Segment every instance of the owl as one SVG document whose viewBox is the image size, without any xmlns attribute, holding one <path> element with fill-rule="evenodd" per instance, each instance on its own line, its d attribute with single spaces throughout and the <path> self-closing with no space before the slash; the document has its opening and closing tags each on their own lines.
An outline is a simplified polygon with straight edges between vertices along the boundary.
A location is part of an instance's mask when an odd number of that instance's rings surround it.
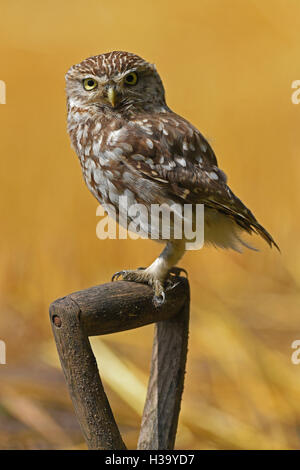
<svg viewBox="0 0 300 470">
<path fill-rule="evenodd" d="M 66 85 L 68 120 L 68 131 L 72 145 L 79 158 L 85 183 L 91 192 L 109 214 L 122 224 L 131 222 L 131 229 L 138 231 L 141 221 L 134 226 L 134 216 L 130 216 L 128 209 L 118 203 L 125 195 L 130 204 L 141 204 L 149 210 L 154 205 L 163 205 L 168 208 L 179 207 L 189 204 L 192 209 L 201 203 L 204 207 L 204 243 L 240 251 L 242 247 L 253 248 L 242 239 L 243 232 L 259 234 L 270 246 L 278 247 L 272 237 L 258 222 L 252 213 L 230 189 L 224 172 L 219 168 L 215 154 L 207 140 L 191 123 L 171 110 L 166 104 L 164 86 L 155 66 L 135 54 L 122 51 L 114 51 L 88 58 L 70 68 L 66 75 Z M 160 306 L 165 300 L 165 291 L 174 285 L 176 277 L 181 271 L 176 265 L 186 250 L 186 237 L 176 238 L 174 217 L 169 217 L 170 230 L 167 237 L 158 229 L 157 241 L 166 244 L 162 252 L 149 267 L 132 270 L 121 270 L 113 278 L 149 284 L 153 288 L 155 305 Z M 151 235 L 154 224 L 159 221 L 150 218 L 142 221 L 142 232 Z M 193 209 L 190 213 L 191 225 L 195 216 Z M 179 214 L 176 224 L 184 223 Z"/>
</svg>

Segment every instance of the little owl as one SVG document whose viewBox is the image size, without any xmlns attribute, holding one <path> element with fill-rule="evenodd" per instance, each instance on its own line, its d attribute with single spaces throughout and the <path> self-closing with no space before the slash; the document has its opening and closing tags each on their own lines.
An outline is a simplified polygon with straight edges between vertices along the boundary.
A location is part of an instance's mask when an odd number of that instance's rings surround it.
<svg viewBox="0 0 300 470">
<path fill-rule="evenodd" d="M 250 247 L 241 238 L 242 232 L 257 233 L 271 246 L 276 244 L 271 236 L 257 221 L 253 214 L 228 187 L 226 175 L 218 167 L 216 156 L 208 142 L 197 129 L 182 117 L 174 113 L 166 104 L 164 88 L 161 79 L 154 66 L 133 53 L 115 51 L 88 58 L 70 68 L 66 75 L 66 84 L 68 115 L 68 131 L 74 148 L 80 160 L 83 174 L 87 186 L 109 215 L 114 215 L 118 222 L 125 225 L 129 223 L 140 233 L 140 221 L 134 227 L 134 220 L 119 202 L 121 196 L 126 196 L 129 204 L 142 204 L 149 209 L 156 203 L 171 208 L 175 203 L 177 208 L 189 203 L 193 209 L 197 204 L 204 204 L 204 243 L 240 251 L 242 246 Z M 167 244 L 159 257 L 147 268 L 119 271 L 112 279 L 121 277 L 125 280 L 147 283 L 153 287 L 155 305 L 163 304 L 165 297 L 165 289 L 173 286 L 171 279 L 181 271 L 174 267 L 183 255 L 186 248 L 186 237 L 174 237 L 175 224 L 174 217 L 169 217 L 169 235 L 167 240 L 160 229 L 156 239 Z M 142 232 L 151 237 L 153 223 L 151 218 L 143 222 Z M 192 210 L 190 218 L 195 219 Z"/>
</svg>

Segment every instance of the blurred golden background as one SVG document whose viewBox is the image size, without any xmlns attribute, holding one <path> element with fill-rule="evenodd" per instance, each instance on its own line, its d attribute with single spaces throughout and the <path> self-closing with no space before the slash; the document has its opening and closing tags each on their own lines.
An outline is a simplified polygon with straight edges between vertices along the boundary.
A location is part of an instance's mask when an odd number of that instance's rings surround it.
<svg viewBox="0 0 300 470">
<path fill-rule="evenodd" d="M 186 381 L 176 447 L 183 449 L 295 449 L 300 447 L 300 367 L 291 363 L 292 341 L 300 339 L 299 186 L 299 129 L 300 107 L 291 102 L 292 82 L 300 78 L 300 4 L 298 0 L 153 0 L 149 2 L 54 0 L 23 0 L 16 2 L 0 2 L 0 77 L 7 85 L 7 104 L 0 106 L 0 188 L 1 192 L 0 337 L 7 345 L 7 365 L 0 365 L 0 449 L 26 449 L 85 448 L 57 358 L 48 318 L 48 307 L 51 301 L 68 293 L 108 281 L 116 270 L 149 264 L 162 248 L 150 240 L 101 241 L 96 238 L 96 202 L 84 185 L 76 155 L 71 149 L 66 130 L 64 75 L 70 66 L 88 56 L 114 50 L 129 50 L 156 64 L 165 85 L 169 106 L 197 126 L 210 141 L 233 190 L 251 209 L 280 245 L 281 255 L 257 239 L 254 244 L 262 251 L 240 254 L 211 249 L 188 253 L 180 264 L 189 271 L 192 295 L 190 337 Z M 124 439 L 129 448 L 135 449 L 149 370 L 153 331 L 153 325 L 141 329 L 93 339 L 93 344 L 110 402 Z"/>
</svg>

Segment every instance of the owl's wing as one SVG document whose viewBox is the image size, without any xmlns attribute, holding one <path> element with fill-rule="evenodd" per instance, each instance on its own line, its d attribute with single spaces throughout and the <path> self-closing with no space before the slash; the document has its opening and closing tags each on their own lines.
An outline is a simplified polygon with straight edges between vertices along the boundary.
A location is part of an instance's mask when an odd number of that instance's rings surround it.
<svg viewBox="0 0 300 470">
<path fill-rule="evenodd" d="M 253 214 L 231 190 L 227 184 L 226 174 L 217 166 L 217 160 L 213 151 L 208 143 L 200 133 L 190 124 L 178 116 L 173 114 L 170 118 L 164 118 L 163 127 L 159 122 L 158 131 L 156 122 L 155 132 L 153 124 L 151 133 L 141 133 L 141 138 L 138 142 L 138 147 L 125 156 L 125 164 L 138 173 L 160 185 L 163 192 L 169 194 L 172 199 L 187 203 L 202 203 L 207 207 L 215 209 L 231 218 L 248 233 L 254 232 L 260 235 L 270 246 L 274 246 L 279 249 L 272 237 L 258 222 Z"/>
</svg>

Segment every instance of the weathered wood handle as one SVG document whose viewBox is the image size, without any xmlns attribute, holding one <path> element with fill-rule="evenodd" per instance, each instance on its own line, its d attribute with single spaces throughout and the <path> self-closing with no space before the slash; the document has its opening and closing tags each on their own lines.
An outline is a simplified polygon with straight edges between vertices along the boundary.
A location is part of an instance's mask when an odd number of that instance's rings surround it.
<svg viewBox="0 0 300 470">
<path fill-rule="evenodd" d="M 93 287 L 69 295 L 53 302 L 50 307 L 50 318 L 58 352 L 78 420 L 89 448 L 113 450 L 126 448 L 116 423 L 102 384 L 95 359 L 89 341 L 88 336 L 108 334 L 131 329 L 158 322 L 156 326 L 152 357 L 151 372 L 138 447 L 140 449 L 172 449 L 174 445 L 183 387 L 188 337 L 189 307 L 189 285 L 186 278 L 178 278 L 178 284 L 171 290 L 167 292 L 166 301 L 161 307 L 155 307 L 152 302 L 153 292 L 149 286 L 125 281 L 120 281 Z"/>
</svg>

